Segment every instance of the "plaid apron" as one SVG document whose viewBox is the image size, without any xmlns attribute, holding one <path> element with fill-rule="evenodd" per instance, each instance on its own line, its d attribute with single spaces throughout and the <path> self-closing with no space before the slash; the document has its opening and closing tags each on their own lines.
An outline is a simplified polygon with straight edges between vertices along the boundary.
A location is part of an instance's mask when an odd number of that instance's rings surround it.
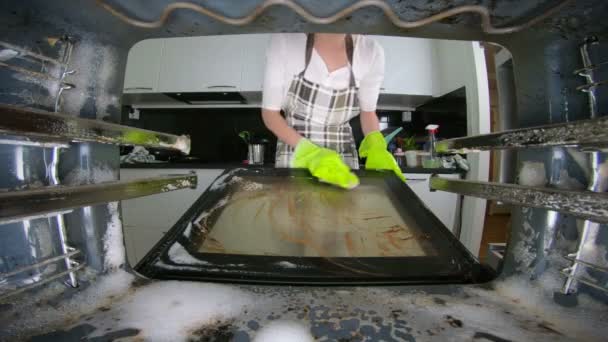
<svg viewBox="0 0 608 342">
<path fill-rule="evenodd" d="M 334 89 L 306 80 L 304 75 L 310 61 L 315 35 L 309 34 L 307 38 L 305 68 L 299 74 L 294 76 L 288 91 L 284 107 L 285 118 L 288 125 L 315 144 L 335 151 L 342 157 L 343 161 L 353 169 L 359 169 L 359 161 L 356 146 L 349 121 L 360 113 L 358 104 L 357 89 L 352 69 L 353 43 L 351 34 L 346 36 L 346 44 L 347 54 L 350 65 L 350 82 L 349 87 L 342 89 Z M 277 144 L 275 167 L 280 168 L 290 167 L 294 152 L 293 148 L 279 140 Z"/>
</svg>

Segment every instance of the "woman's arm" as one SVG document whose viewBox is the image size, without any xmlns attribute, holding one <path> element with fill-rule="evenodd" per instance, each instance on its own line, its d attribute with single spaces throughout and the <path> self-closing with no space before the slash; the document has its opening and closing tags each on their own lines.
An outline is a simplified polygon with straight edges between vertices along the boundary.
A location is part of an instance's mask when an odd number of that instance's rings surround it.
<svg viewBox="0 0 608 342">
<path fill-rule="evenodd" d="M 285 79 L 287 58 L 285 54 L 286 50 L 285 42 L 286 36 L 282 34 L 277 34 L 272 36 L 270 43 L 267 50 L 265 75 L 263 92 L 262 107 L 262 118 L 265 125 L 270 131 L 276 135 L 278 139 L 295 148 L 302 137 L 291 127 L 287 123 L 280 113 L 287 85 Z"/>
<path fill-rule="evenodd" d="M 380 130 L 379 129 L 379 121 L 375 111 L 362 111 L 360 115 L 360 118 L 361 126 L 364 136 L 370 133 L 371 132 Z"/>
<path fill-rule="evenodd" d="M 268 129 L 276 135 L 278 139 L 295 148 L 298 143 L 302 137 L 297 131 L 288 125 L 286 121 L 281 115 L 279 111 L 275 110 L 266 109 L 262 109 L 262 118 L 265 125 Z"/>
<path fill-rule="evenodd" d="M 384 51 L 380 45 L 373 40 L 369 40 L 365 43 L 371 44 L 367 47 L 374 50 L 374 54 L 370 68 L 361 80 L 359 87 L 359 99 L 361 110 L 360 118 L 362 130 L 365 136 L 371 132 L 379 130 L 379 122 L 376 113 L 376 108 L 381 86 L 384 78 L 385 68 L 385 64 Z"/>
</svg>

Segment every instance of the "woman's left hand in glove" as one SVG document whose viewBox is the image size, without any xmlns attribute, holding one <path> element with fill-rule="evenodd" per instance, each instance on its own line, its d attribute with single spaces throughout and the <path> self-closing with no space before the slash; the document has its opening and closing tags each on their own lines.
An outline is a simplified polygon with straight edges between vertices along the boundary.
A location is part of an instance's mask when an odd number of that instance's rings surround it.
<svg viewBox="0 0 608 342">
<path fill-rule="evenodd" d="M 395 159 L 387 149 L 387 144 L 385 141 L 384 137 L 380 131 L 374 131 L 366 135 L 360 146 L 359 151 L 359 156 L 366 158 L 365 168 L 369 169 L 392 170 L 397 176 L 405 182 L 406 179 Z"/>
</svg>

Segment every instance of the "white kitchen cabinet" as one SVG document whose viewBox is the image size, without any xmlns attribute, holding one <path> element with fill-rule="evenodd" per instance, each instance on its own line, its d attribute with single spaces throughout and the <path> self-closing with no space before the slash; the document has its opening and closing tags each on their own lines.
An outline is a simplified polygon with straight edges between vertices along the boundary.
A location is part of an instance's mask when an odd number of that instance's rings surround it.
<svg viewBox="0 0 608 342">
<path fill-rule="evenodd" d="M 422 201 L 453 234 L 460 221 L 460 196 L 456 194 L 439 191 L 433 192 L 429 191 L 429 182 L 430 174 L 408 174 L 404 174 L 407 179 L 407 184 Z M 457 179 L 461 178 L 459 174 L 441 174 L 440 176 L 446 178 Z"/>
<path fill-rule="evenodd" d="M 165 39 L 149 39 L 138 42 L 134 45 L 129 52 L 126 67 L 123 93 L 150 93 L 158 91 L 158 83 L 160 67 Z"/>
<path fill-rule="evenodd" d="M 242 36 L 242 41 L 240 44 L 243 50 L 243 57 L 241 62 L 242 74 L 240 87 L 242 92 L 262 91 L 263 87 L 266 59 L 266 51 L 271 38 L 271 34 L 249 34 Z"/>
<path fill-rule="evenodd" d="M 434 92 L 433 84 L 435 69 L 435 54 L 432 40 L 424 39 L 400 37 L 380 36 L 372 36 L 384 48 L 385 56 L 385 70 L 384 81 L 381 89 L 381 93 L 386 94 L 399 94 L 432 96 Z"/>
<path fill-rule="evenodd" d="M 252 92 L 261 92 L 263 88 L 266 49 L 271 38 L 271 34 L 246 34 L 244 35 L 231 35 L 158 39 L 146 40 L 138 43 L 129 51 L 124 89 L 124 93 L 177 92 L 225 92 L 229 91 Z M 437 48 L 432 40 L 401 37 L 373 36 L 383 47 L 385 52 L 385 75 L 381 94 L 436 96 L 438 88 Z"/>
<path fill-rule="evenodd" d="M 124 235 L 128 261 L 133 266 L 145 255 L 180 218 L 200 196 L 206 189 L 223 171 L 222 169 L 196 169 L 197 179 L 197 189 L 184 189 L 138 198 L 127 200 L 121 202 Z M 120 180 L 129 180 L 171 174 L 186 174 L 192 170 L 186 169 L 148 169 L 122 168 L 120 172 Z"/>
<path fill-rule="evenodd" d="M 159 84 L 159 92 L 217 92 L 240 91 L 242 48 L 240 44 L 243 40 L 242 36 L 232 35 L 219 36 L 174 38 L 165 39 L 165 52 L 162 59 L 160 71 Z"/>
</svg>

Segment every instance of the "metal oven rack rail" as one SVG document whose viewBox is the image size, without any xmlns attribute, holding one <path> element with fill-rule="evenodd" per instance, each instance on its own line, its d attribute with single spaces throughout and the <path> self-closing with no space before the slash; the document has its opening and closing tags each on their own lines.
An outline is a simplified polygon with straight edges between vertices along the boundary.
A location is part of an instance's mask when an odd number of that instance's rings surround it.
<svg viewBox="0 0 608 342">
<path fill-rule="evenodd" d="M 608 267 L 585 261 L 583 257 L 584 247 L 592 232 L 597 232 L 601 224 L 608 224 L 608 193 L 599 192 L 601 152 L 608 152 L 608 116 L 600 116 L 597 99 L 599 87 L 608 84 L 606 80 L 597 80 L 595 74 L 601 68 L 608 68 L 608 61 L 602 61 L 594 64 L 591 60 L 589 46 L 600 43 L 593 37 L 588 39 L 579 47 L 584 67 L 573 72 L 585 78 L 587 84 L 577 87 L 577 90 L 587 93 L 591 119 L 519 129 L 488 134 L 443 140 L 436 145 L 439 152 L 464 153 L 488 150 L 554 147 L 575 147 L 584 152 L 589 152 L 589 166 L 592 172 L 588 188 L 583 191 L 564 190 L 551 188 L 520 186 L 521 185 L 449 179 L 436 176 L 431 177 L 429 184 L 431 190 L 445 191 L 492 200 L 497 200 L 517 206 L 545 209 L 564 213 L 585 220 L 579 239 L 577 251 L 563 257 L 573 263 L 560 272 L 567 278 L 561 292 L 568 294 L 576 291 L 575 284 L 579 282 L 608 293 L 605 286 L 579 274 L 578 270 L 582 267 L 588 267 L 597 272 L 608 273 Z"/>
<path fill-rule="evenodd" d="M 0 104 L 0 143 L 5 144 L 33 146 L 52 148 L 52 160 L 50 170 L 50 186 L 32 189 L 9 191 L 0 193 L 0 224 L 22 221 L 45 217 L 56 220 L 59 228 L 60 254 L 30 265 L 23 266 L 6 273 L 0 274 L 0 282 L 6 281 L 11 277 L 37 268 L 41 266 L 63 261 L 65 265 L 65 270 L 47 275 L 34 282 L 0 294 L 0 301 L 19 293 L 67 276 L 67 284 L 73 287 L 78 286 L 76 272 L 85 267 L 85 263 L 72 259 L 83 252 L 69 245 L 63 215 L 75 208 L 139 197 L 187 188 L 196 188 L 197 178 L 195 174 L 171 175 L 127 181 L 120 181 L 74 186 L 59 185 L 58 172 L 59 150 L 68 147 L 75 142 L 93 142 L 117 145 L 136 145 L 157 148 L 177 150 L 187 154 L 190 148 L 190 139 L 186 136 L 179 136 L 118 125 L 96 120 L 83 119 L 61 114 Z"/>
</svg>

